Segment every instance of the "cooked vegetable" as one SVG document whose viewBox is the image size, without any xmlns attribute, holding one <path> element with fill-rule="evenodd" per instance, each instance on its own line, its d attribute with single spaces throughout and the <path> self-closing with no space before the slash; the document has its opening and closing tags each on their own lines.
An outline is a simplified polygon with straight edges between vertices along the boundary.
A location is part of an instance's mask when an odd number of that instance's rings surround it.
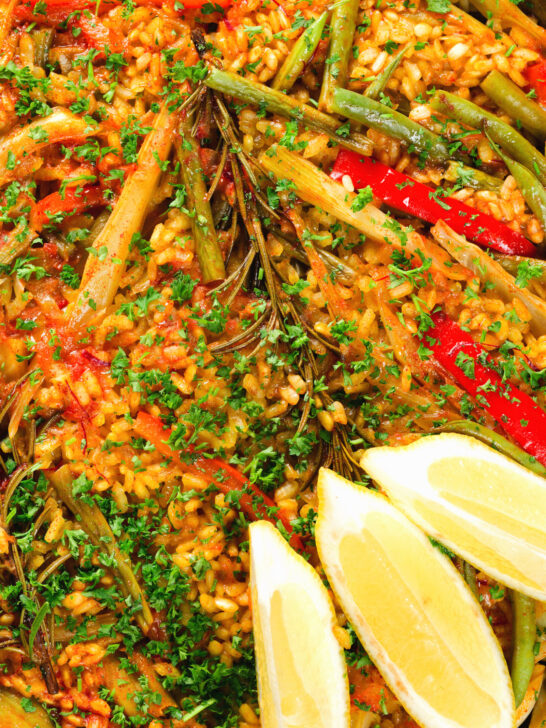
<svg viewBox="0 0 546 728">
<path fill-rule="evenodd" d="M 0 185 L 4 185 L 16 176 L 26 175 L 34 170 L 28 163 L 34 161 L 33 155 L 38 151 L 51 144 L 71 142 L 76 142 L 96 133 L 97 129 L 92 126 L 82 118 L 60 107 L 54 109 L 50 115 L 42 119 L 37 120 L 17 129 L 0 140 Z"/>
<path fill-rule="evenodd" d="M 32 36 L 34 44 L 34 63 L 41 68 L 45 69 L 48 59 L 49 52 L 55 36 L 55 32 L 53 29 L 45 28 L 46 29 L 35 30 L 32 32 Z"/>
<path fill-rule="evenodd" d="M 57 470 L 48 474 L 49 480 L 55 490 L 58 497 L 77 518 L 80 526 L 89 537 L 93 545 L 103 553 L 110 561 L 111 567 L 120 579 L 120 587 L 124 594 L 131 597 L 135 604 L 141 604 L 141 609 L 134 617 L 145 635 L 151 626 L 153 619 L 150 609 L 134 572 L 127 554 L 119 548 L 117 541 L 106 519 L 97 505 L 93 502 L 73 495 L 72 486 L 73 479 L 68 465 L 64 465 Z"/>
<path fill-rule="evenodd" d="M 308 26 L 301 35 L 293 46 L 291 51 L 278 71 L 272 83 L 272 88 L 281 91 L 288 91 L 298 79 L 303 71 L 306 65 L 312 58 L 322 37 L 328 14 L 326 10 Z"/>
<path fill-rule="evenodd" d="M 446 91 L 439 91 L 431 98 L 430 105 L 437 111 L 464 124 L 482 130 L 484 122 L 487 122 L 487 130 L 490 137 L 513 158 L 535 173 L 543 185 L 546 184 L 546 158 L 527 140 L 515 129 L 475 104 L 461 97 Z"/>
<path fill-rule="evenodd" d="M 474 342 L 473 338 L 453 321 L 441 313 L 432 315 L 433 325 L 425 334 L 424 341 L 434 357 L 449 373 L 460 387 L 464 388 L 471 396 L 479 399 L 480 404 L 512 438 L 541 463 L 546 466 L 546 412 L 528 395 L 514 385 L 504 381 L 499 374 L 495 371 L 484 347 Z"/>
<path fill-rule="evenodd" d="M 537 139 L 542 140 L 546 139 L 546 111 L 507 77 L 498 71 L 494 70 L 482 81 L 481 86 L 490 99 L 513 119 L 534 135 Z"/>
<path fill-rule="evenodd" d="M 42 707 L 29 697 L 23 698 L 19 695 L 10 691 L 3 687 L 0 687 L 0 715 L 2 719 L 2 728 L 53 728 L 53 724 L 43 707 Z"/>
<path fill-rule="evenodd" d="M 226 273 L 222 254 L 217 237 L 211 207 L 207 197 L 207 189 L 205 183 L 204 174 L 199 157 L 199 147 L 192 135 L 190 121 L 186 119 L 181 122 L 180 129 L 181 141 L 176 143 L 176 148 L 182 177 L 187 197 L 188 208 L 195 213 L 192 218 L 192 227 L 196 250 L 201 270 L 203 283 L 207 283 L 225 279 Z"/>
<path fill-rule="evenodd" d="M 521 703 L 526 693 L 533 671 L 535 663 L 534 656 L 534 647 L 536 639 L 535 604 L 535 600 L 518 592 L 512 592 L 512 600 L 514 616 L 514 644 L 511 668 L 511 674 L 516 706 Z"/>
<path fill-rule="evenodd" d="M 364 154 L 371 154 L 372 144 L 364 135 L 356 133 L 347 133 L 347 127 L 335 118 L 319 111 L 306 104 L 302 104 L 296 99 L 286 95 L 281 92 L 238 75 L 210 67 L 204 82 L 207 86 L 226 95 L 257 106 L 271 113 L 276 113 L 301 124 L 301 132 L 306 128 L 327 134 L 332 140 L 345 147 Z"/>
<path fill-rule="evenodd" d="M 125 184 L 121 194 L 106 225 L 94 243 L 92 252 L 87 261 L 76 301 L 67 308 L 68 316 L 72 325 L 82 324 L 102 315 L 113 300 L 118 289 L 132 238 L 140 229 L 162 172 L 162 167 L 167 161 L 170 151 L 176 126 L 176 115 L 170 112 L 166 103 L 155 118 L 153 128 L 146 138 L 139 154 L 137 168 Z"/>
<path fill-rule="evenodd" d="M 539 102 L 542 106 L 546 106 L 546 60 L 542 60 L 537 63 L 527 67 L 525 74 L 531 86 L 534 91 Z"/>
<path fill-rule="evenodd" d="M 454 158 L 467 159 L 467 155 L 458 151 L 457 145 L 451 145 L 429 130 L 408 118 L 399 112 L 373 99 L 346 89 L 336 88 L 333 94 L 332 110 L 336 113 L 341 114 L 353 120 L 364 124 L 382 133 L 400 140 L 411 149 L 422 153 L 425 157 L 437 162 L 445 162 Z"/>
<path fill-rule="evenodd" d="M 331 35 L 328 55 L 326 61 L 319 101 L 319 107 L 331 113 L 333 109 L 332 103 L 334 90 L 345 86 L 348 74 L 348 67 L 359 7 L 359 0 L 337 0 L 333 6 L 331 21 Z"/>
<path fill-rule="evenodd" d="M 59 213 L 66 215 L 79 214 L 88 209 L 107 204 L 103 189 L 98 185 L 87 185 L 83 186 L 70 186 L 62 192 L 54 192 L 42 199 L 33 208 L 31 212 L 31 224 L 36 232 L 41 231 L 44 226 L 51 222 L 52 218 Z"/>
<path fill-rule="evenodd" d="M 461 264 L 472 270 L 475 275 L 489 287 L 503 300 L 508 303 L 512 303 L 514 299 L 518 299 L 528 310 L 531 316 L 531 327 L 538 337 L 546 333 L 546 304 L 542 299 L 530 292 L 527 288 L 518 286 L 515 279 L 496 261 L 489 255 L 453 231 L 442 219 L 432 230 L 435 240 Z"/>
<path fill-rule="evenodd" d="M 394 169 L 369 158 L 364 158 L 353 152 L 346 150 L 340 150 L 331 173 L 332 178 L 339 181 L 346 175 L 350 178 L 355 189 L 370 187 L 375 197 L 380 199 L 391 207 L 432 223 L 443 220 L 458 232 L 486 247 L 494 249 L 502 253 L 534 256 L 536 247 L 525 238 L 491 216 L 481 212 L 451 197 L 443 197 L 441 189 L 435 190 Z"/>
</svg>

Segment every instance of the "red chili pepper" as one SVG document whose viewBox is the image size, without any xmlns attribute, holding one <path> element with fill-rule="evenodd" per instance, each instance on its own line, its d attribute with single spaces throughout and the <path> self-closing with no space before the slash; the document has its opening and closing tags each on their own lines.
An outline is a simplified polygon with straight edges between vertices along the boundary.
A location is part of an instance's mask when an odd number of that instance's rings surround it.
<svg viewBox="0 0 546 728">
<path fill-rule="evenodd" d="M 292 547 L 300 552 L 304 550 L 303 544 L 299 536 L 294 533 L 290 520 L 285 512 L 277 507 L 273 500 L 260 490 L 235 468 L 221 459 L 215 458 L 198 457 L 193 464 L 183 462 L 177 452 L 172 449 L 168 442 L 172 431 L 165 428 L 161 420 L 141 410 L 136 417 L 135 430 L 137 434 L 151 442 L 161 454 L 174 459 L 177 464 L 188 471 L 201 477 L 205 476 L 223 493 L 237 492 L 241 493 L 238 502 L 241 509 L 252 520 L 265 519 L 275 524 L 277 519 L 269 513 L 278 511 L 278 518 L 290 535 L 290 543 Z M 192 452 L 193 448 L 189 446 L 187 452 Z"/>
<path fill-rule="evenodd" d="M 481 212 L 451 197 L 437 197 L 434 189 L 416 181 L 406 175 L 378 162 L 348 150 L 340 150 L 331 173 L 332 179 L 339 180 L 345 175 L 350 176 L 355 190 L 370 186 L 374 195 L 392 207 L 411 214 L 430 223 L 435 223 L 442 219 L 452 227 L 455 231 L 484 246 L 505 254 L 536 257 L 536 248 L 529 240 L 489 215 Z"/>
<path fill-rule="evenodd" d="M 531 66 L 527 67 L 525 75 L 531 87 L 535 90 L 539 103 L 546 106 L 546 59 L 545 59 Z"/>
<path fill-rule="evenodd" d="M 432 350 L 434 357 L 472 397 L 477 398 L 479 402 L 514 440 L 541 463 L 546 465 L 546 412 L 527 394 L 515 386 L 502 380 L 501 376 L 493 369 L 486 365 L 489 362 L 486 349 L 474 341 L 471 335 L 442 313 L 433 315 L 434 326 L 425 333 L 425 343 Z"/>
<path fill-rule="evenodd" d="M 31 214 L 31 225 L 34 230 L 38 232 L 49 222 L 52 216 L 58 213 L 78 214 L 90 208 L 106 204 L 102 188 L 98 185 L 87 185 L 82 188 L 78 186 L 74 187 L 68 187 L 63 194 L 57 191 L 47 196 L 38 202 L 33 208 Z"/>
</svg>

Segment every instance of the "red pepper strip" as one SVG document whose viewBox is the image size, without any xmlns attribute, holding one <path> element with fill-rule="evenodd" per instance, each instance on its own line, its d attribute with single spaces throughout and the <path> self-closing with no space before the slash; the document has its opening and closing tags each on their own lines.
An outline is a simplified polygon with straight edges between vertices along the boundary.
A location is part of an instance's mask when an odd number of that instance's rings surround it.
<svg viewBox="0 0 546 728">
<path fill-rule="evenodd" d="M 546 466 L 546 413 L 530 396 L 511 384 L 504 382 L 498 373 L 482 363 L 487 354 L 486 349 L 473 341 L 471 336 L 443 313 L 432 315 L 434 325 L 425 333 L 425 343 L 432 351 L 435 358 L 453 377 L 459 385 L 475 398 L 479 397 L 478 401 L 516 442 L 540 462 Z"/>
<path fill-rule="evenodd" d="M 58 191 L 50 194 L 38 202 L 33 208 L 31 214 L 31 227 L 38 232 L 42 229 L 44 225 L 48 224 L 52 216 L 59 212 L 72 214 L 78 214 L 90 208 L 106 204 L 102 188 L 98 185 L 89 185 L 82 187 L 68 187 L 64 192 L 62 196 Z"/>
<path fill-rule="evenodd" d="M 184 9 L 190 10 L 191 9 L 199 9 L 210 2 L 210 0 L 179 0 L 180 5 L 182 5 Z M 221 8 L 227 8 L 232 4 L 233 0 L 213 0 L 212 5 L 214 6 L 218 6 Z"/>
<path fill-rule="evenodd" d="M 546 59 L 545 59 L 535 64 L 526 68 L 525 75 L 530 85 L 536 92 L 538 101 L 544 106 L 546 106 Z"/>
<path fill-rule="evenodd" d="M 383 164 L 348 150 L 340 150 L 330 176 L 339 181 L 345 174 L 350 177 L 355 189 L 360 189 L 370 186 L 374 195 L 392 207 L 434 224 L 442 219 L 457 232 L 484 246 L 505 254 L 534 257 L 536 253 L 536 247 L 521 234 L 514 231 L 488 214 L 483 213 L 451 197 L 435 198 L 435 190 Z"/>
<path fill-rule="evenodd" d="M 278 508 L 272 499 L 261 491 L 242 474 L 238 470 L 221 459 L 213 458 L 198 457 L 193 465 L 182 461 L 177 452 L 172 449 L 168 442 L 172 430 L 165 428 L 161 420 L 141 410 L 137 415 L 135 427 L 137 434 L 151 442 L 160 453 L 171 458 L 184 469 L 201 477 L 205 474 L 220 491 L 225 494 L 235 491 L 241 493 L 238 503 L 243 512 L 252 520 L 264 519 L 275 524 L 277 519 L 267 512 Z M 290 520 L 287 515 L 282 509 L 278 509 L 278 518 L 290 535 L 290 543 L 293 548 L 301 552 L 305 549 L 299 536 L 293 532 Z M 193 447 L 189 446 L 187 451 L 192 453 Z"/>
</svg>

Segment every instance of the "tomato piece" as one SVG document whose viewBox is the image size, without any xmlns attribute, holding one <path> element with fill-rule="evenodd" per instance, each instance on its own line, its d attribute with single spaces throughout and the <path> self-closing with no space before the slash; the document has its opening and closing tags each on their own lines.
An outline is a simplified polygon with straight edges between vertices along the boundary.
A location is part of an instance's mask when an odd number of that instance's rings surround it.
<svg viewBox="0 0 546 728">
<path fill-rule="evenodd" d="M 528 67 L 525 74 L 531 87 L 536 91 L 538 102 L 546 107 L 546 58 L 535 65 Z"/>
</svg>

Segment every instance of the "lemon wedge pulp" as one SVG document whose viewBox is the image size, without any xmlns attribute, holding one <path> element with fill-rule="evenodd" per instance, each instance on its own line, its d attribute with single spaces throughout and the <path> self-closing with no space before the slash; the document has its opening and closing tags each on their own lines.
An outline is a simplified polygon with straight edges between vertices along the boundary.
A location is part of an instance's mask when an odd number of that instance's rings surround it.
<svg viewBox="0 0 546 728">
<path fill-rule="evenodd" d="M 337 623 L 335 612 L 327 591 L 316 571 L 302 557 L 292 550 L 274 526 L 264 520 L 250 525 L 251 589 L 261 722 L 262 728 L 348 728 L 350 706 L 347 674 L 344 653 L 334 634 Z"/>
<path fill-rule="evenodd" d="M 320 557 L 330 583 L 364 647 L 392 690 L 415 720 L 427 728 L 512 728 L 514 724 L 514 700 L 507 668 L 501 649 L 483 612 L 450 560 L 433 547 L 427 537 L 381 495 L 351 483 L 331 471 L 322 468 L 318 482 L 319 514 L 316 529 L 316 539 Z"/>
<path fill-rule="evenodd" d="M 423 438 L 408 446 L 397 448 L 383 447 L 371 449 L 363 455 L 362 466 L 387 494 L 390 500 L 427 533 L 467 560 L 504 584 L 541 601 L 546 601 L 546 480 L 475 439 L 464 435 L 446 433 Z"/>
</svg>

